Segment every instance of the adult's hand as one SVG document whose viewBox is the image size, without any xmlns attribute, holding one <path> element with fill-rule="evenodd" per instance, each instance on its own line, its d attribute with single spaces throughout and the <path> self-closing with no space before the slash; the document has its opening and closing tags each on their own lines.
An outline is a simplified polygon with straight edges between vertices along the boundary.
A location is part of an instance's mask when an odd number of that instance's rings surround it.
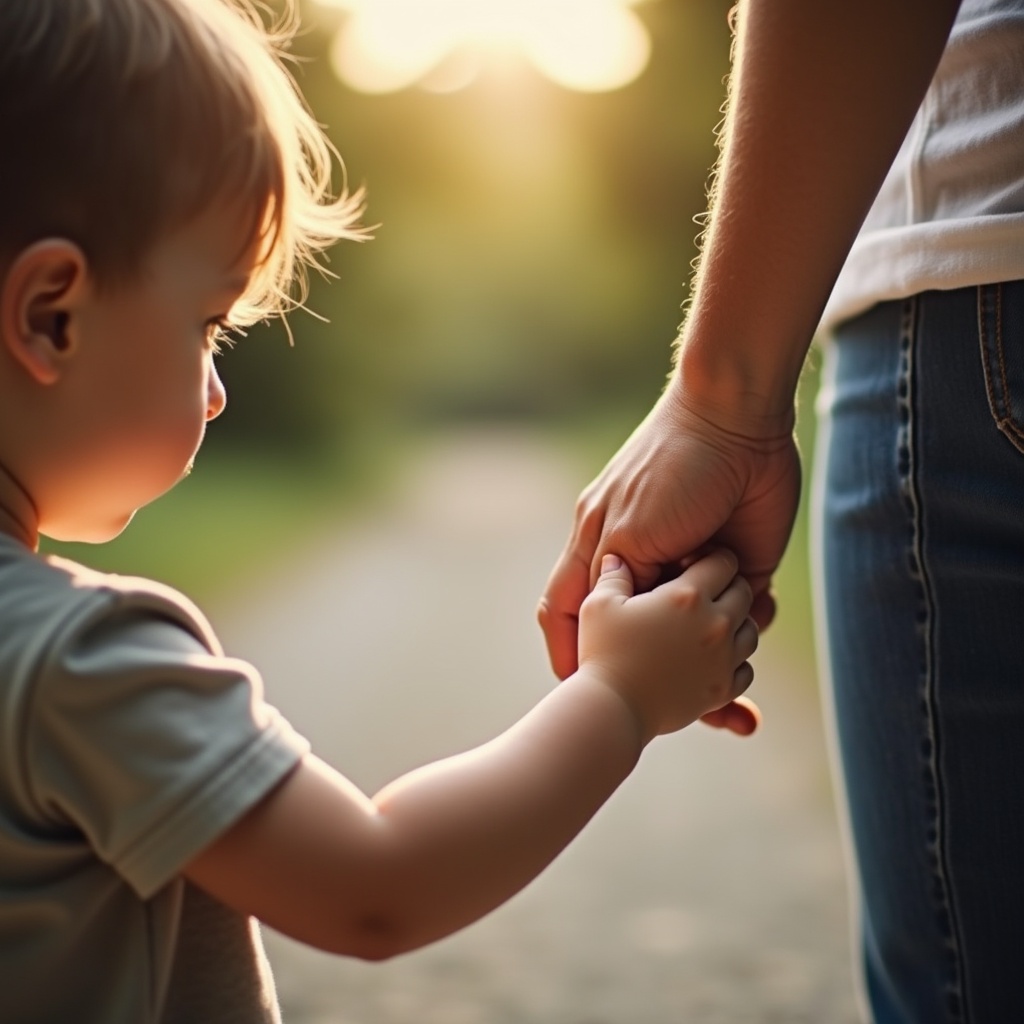
<svg viewBox="0 0 1024 1024">
<path fill-rule="evenodd" d="M 553 668 L 562 679 L 576 670 L 578 611 L 599 572 L 600 559 L 607 550 L 621 554 L 633 572 L 639 589 L 648 588 L 711 540 L 733 549 L 756 596 L 752 614 L 761 629 L 767 626 L 775 613 L 770 583 L 788 541 L 799 500 L 800 465 L 789 416 L 773 426 L 760 421 L 756 433 L 705 400 L 677 376 L 634 433 L 580 497 L 570 538 L 552 573 L 538 611 Z M 706 716 L 707 723 L 745 734 L 757 726 L 757 713 L 748 700 Z"/>
<path fill-rule="evenodd" d="M 550 580 L 539 611 L 553 666 L 561 677 L 575 669 L 577 611 L 592 583 L 602 554 L 610 549 L 627 560 L 639 585 L 650 586 L 663 568 L 675 566 L 712 539 L 734 550 L 757 597 L 752 614 L 762 627 L 774 614 L 769 584 L 788 540 L 799 494 L 799 462 L 791 431 L 794 394 L 808 346 L 849 249 L 917 110 L 945 45 L 960 0 L 870 0 L 824 5 L 816 0 L 739 0 L 729 101 L 703 247 L 672 382 L 651 413 L 581 497 L 572 534 Z M 749 709 L 732 707 L 712 723 L 750 732 Z"/>
</svg>

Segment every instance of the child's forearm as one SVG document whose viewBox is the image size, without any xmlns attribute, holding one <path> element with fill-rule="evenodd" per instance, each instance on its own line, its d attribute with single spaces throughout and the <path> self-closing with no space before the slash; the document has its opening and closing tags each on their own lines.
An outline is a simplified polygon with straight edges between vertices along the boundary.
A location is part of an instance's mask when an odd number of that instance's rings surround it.
<svg viewBox="0 0 1024 1024">
<path fill-rule="evenodd" d="M 519 891 L 563 849 L 632 770 L 649 738 L 681 729 L 703 713 L 738 696 L 752 681 L 749 659 L 757 647 L 757 632 L 749 617 L 751 588 L 736 572 L 736 556 L 720 548 L 649 593 L 635 595 L 630 568 L 616 556 L 605 557 L 599 579 L 581 610 L 580 668 L 502 736 L 476 749 L 408 774 L 369 799 L 335 771 L 311 756 L 275 791 L 189 865 L 185 875 L 221 900 L 300 940 L 329 951 L 375 960 L 414 949 L 475 921 Z"/>
<path fill-rule="evenodd" d="M 541 871 L 581 829 L 635 766 L 643 746 L 641 727 L 629 707 L 616 692 L 582 672 L 567 680 L 507 732 L 477 749 L 409 773 L 369 799 L 331 768 L 311 756 L 274 792 L 190 865 L 185 875 L 222 901 L 297 939 L 328 951 L 377 960 L 422 946 L 471 923 L 512 896 Z"/>
<path fill-rule="evenodd" d="M 571 841 L 634 768 L 643 746 L 638 723 L 619 695 L 584 672 L 567 680 L 511 729 L 480 748 L 414 771 L 386 787 L 376 797 L 378 838 L 388 881 L 381 883 L 402 934 L 390 937 L 389 946 L 416 947 L 468 924 L 505 901 L 538 874 Z"/>
</svg>

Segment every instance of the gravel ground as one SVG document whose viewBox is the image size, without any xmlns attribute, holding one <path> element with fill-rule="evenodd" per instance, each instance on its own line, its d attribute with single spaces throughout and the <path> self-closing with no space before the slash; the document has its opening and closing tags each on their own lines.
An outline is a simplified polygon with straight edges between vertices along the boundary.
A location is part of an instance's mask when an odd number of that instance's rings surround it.
<svg viewBox="0 0 1024 1024">
<path fill-rule="evenodd" d="M 756 658 L 756 695 L 767 718 L 759 736 L 745 741 L 698 726 L 653 743 L 633 775 L 576 842 L 539 880 L 488 919 L 429 949 L 376 966 L 325 956 L 268 931 L 266 938 L 287 1024 L 851 1024 L 858 1020 L 852 984 L 844 875 L 813 682 L 787 667 L 768 634 Z M 216 622 L 230 651 L 252 659 L 264 672 L 270 697 L 312 741 L 317 752 L 370 792 L 414 765 L 472 746 L 494 735 L 535 702 L 553 682 L 533 616 L 534 604 L 566 531 L 580 475 L 528 436 L 476 435 L 455 440 L 427 456 L 387 503 L 222 612 Z"/>
</svg>

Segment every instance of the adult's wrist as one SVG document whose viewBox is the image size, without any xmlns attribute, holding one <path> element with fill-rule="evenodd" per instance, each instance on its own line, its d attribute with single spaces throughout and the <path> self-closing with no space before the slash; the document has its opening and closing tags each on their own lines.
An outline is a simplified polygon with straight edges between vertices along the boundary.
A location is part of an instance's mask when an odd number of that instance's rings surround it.
<svg viewBox="0 0 1024 1024">
<path fill-rule="evenodd" d="M 714 341 L 691 332 L 683 332 L 678 342 L 675 366 L 666 386 L 665 401 L 701 416 L 727 432 L 747 441 L 769 443 L 787 440 L 792 436 L 796 418 L 795 397 L 805 352 L 776 355 L 765 350 Z"/>
</svg>

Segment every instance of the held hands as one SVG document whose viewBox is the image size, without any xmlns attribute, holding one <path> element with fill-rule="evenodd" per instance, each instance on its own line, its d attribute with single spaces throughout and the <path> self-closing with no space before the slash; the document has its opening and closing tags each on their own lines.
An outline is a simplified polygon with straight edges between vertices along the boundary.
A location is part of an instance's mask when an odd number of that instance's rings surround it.
<svg viewBox="0 0 1024 1024">
<path fill-rule="evenodd" d="M 745 578 L 736 575 L 737 559 L 729 550 L 719 549 L 691 564 L 680 576 L 646 593 L 634 595 L 633 576 L 617 555 L 605 554 L 597 584 L 580 609 L 579 650 L 579 674 L 589 676 L 614 690 L 634 714 L 644 743 L 659 735 L 679 730 L 703 715 L 723 707 L 748 688 L 754 672 L 747 660 L 757 648 L 758 630 L 749 613 L 753 594 Z"/>
<path fill-rule="evenodd" d="M 801 468 L 790 423 L 745 423 L 742 414 L 728 413 L 689 389 L 677 378 L 645 419 L 579 499 L 572 533 L 551 575 L 537 611 L 554 670 L 562 679 L 576 669 L 579 610 L 597 576 L 601 558 L 609 550 L 624 558 L 634 571 L 637 590 L 651 587 L 666 566 L 679 565 L 709 542 L 723 544 L 737 553 L 740 572 L 749 580 L 754 596 L 751 613 L 760 628 L 766 628 L 775 614 L 769 585 L 788 541 L 799 498 Z M 742 700 L 704 718 L 707 723 L 745 734 L 757 728 L 757 710 Z"/>
</svg>

